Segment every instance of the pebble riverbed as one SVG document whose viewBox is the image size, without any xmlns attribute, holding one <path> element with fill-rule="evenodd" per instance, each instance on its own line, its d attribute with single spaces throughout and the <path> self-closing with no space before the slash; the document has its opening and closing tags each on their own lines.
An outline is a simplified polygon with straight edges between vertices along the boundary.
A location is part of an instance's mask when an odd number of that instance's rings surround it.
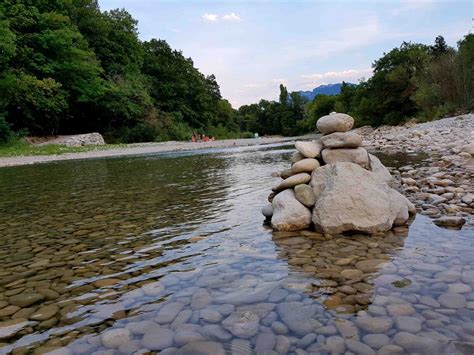
<svg viewBox="0 0 474 355">
<path fill-rule="evenodd" d="M 270 173 L 284 169 L 293 151 L 289 147 L 271 146 L 263 149 L 242 148 L 212 151 L 57 163 L 6 168 L 0 171 L 0 353 L 27 354 L 144 354 L 148 353 L 177 354 L 444 354 L 449 353 L 472 354 L 474 349 L 474 227 L 468 222 L 460 231 L 437 227 L 427 215 L 419 214 L 410 226 L 378 236 L 324 236 L 315 232 L 275 232 L 263 225 L 260 210 L 270 187 L 276 182 Z M 423 159 L 414 155 L 401 157 L 396 166 L 423 165 Z"/>
</svg>

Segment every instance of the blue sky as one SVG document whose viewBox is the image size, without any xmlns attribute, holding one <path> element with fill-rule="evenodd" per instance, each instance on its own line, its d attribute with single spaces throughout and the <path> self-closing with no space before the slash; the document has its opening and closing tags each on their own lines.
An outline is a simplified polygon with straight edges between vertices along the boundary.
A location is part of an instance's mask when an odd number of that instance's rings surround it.
<svg viewBox="0 0 474 355">
<path fill-rule="evenodd" d="M 195 64 L 203 73 L 216 75 L 223 97 L 227 98 L 235 107 L 264 99 L 274 99 L 278 98 L 278 85 L 283 82 L 290 91 L 309 90 L 319 85 L 344 81 L 356 82 L 361 78 L 370 76 L 373 61 L 405 40 L 430 44 L 438 34 L 443 35 L 449 44 L 453 45 L 472 29 L 473 0 L 432 0 L 326 1 L 306 1 L 302 0 L 284 1 L 255 0 L 251 1 L 224 0 L 220 1 L 150 0 L 98 0 L 102 10 L 125 8 L 139 21 L 140 39 L 147 40 L 154 38 L 165 39 L 173 48 L 181 50 L 185 56 L 193 58 Z"/>
</svg>

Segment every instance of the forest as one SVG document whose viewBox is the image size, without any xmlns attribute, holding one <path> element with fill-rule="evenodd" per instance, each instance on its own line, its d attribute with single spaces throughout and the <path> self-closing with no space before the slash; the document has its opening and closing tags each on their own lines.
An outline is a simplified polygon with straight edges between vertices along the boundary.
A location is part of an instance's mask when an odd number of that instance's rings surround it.
<svg viewBox="0 0 474 355">
<path fill-rule="evenodd" d="M 240 128 L 245 131 L 256 131 L 262 134 L 298 135 L 314 131 L 316 119 L 333 111 L 347 113 L 355 118 L 356 126 L 369 125 L 373 126 L 401 124 L 414 117 L 418 121 L 427 121 L 451 115 L 469 112 L 474 109 L 474 34 L 469 34 L 459 41 L 456 48 L 449 47 L 442 36 L 438 36 L 432 45 L 404 42 L 398 47 L 385 54 L 372 64 L 373 76 L 355 85 L 343 84 L 339 95 L 318 95 L 309 103 L 297 92 L 288 93 L 284 86 L 280 84 L 280 97 L 278 102 L 262 100 L 258 103 L 239 107 L 237 115 Z"/>
<path fill-rule="evenodd" d="M 193 61 L 161 39 L 140 41 L 137 21 L 124 9 L 101 11 L 97 0 L 2 0 L 0 7 L 0 143 L 6 143 L 27 135 L 40 136 L 100 132 L 108 142 L 121 143 L 175 140 L 189 140 L 193 132 L 203 133 L 220 138 L 249 137 L 255 132 L 261 135 L 296 135 L 314 131 L 316 118 L 333 111 L 350 113 L 356 120 L 357 125 L 399 124 L 408 119 L 431 120 L 450 114 L 471 111 L 474 106 L 474 34 L 467 35 L 458 42 L 457 48 L 449 47 L 442 36 L 437 37 L 433 45 L 405 42 L 384 55 L 373 63 L 373 76 L 357 85 L 344 85 L 340 95 L 319 95 L 309 103 L 297 92 L 290 92 L 281 84 L 279 101 L 264 100 L 235 109 L 222 97 L 216 76 L 202 74 L 194 65 Z"/>
</svg>

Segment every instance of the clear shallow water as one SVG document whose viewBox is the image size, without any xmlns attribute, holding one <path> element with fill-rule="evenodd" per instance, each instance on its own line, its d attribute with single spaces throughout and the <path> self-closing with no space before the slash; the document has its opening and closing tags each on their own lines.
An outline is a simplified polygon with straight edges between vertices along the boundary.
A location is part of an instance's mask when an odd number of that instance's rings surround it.
<svg viewBox="0 0 474 355">
<path fill-rule="evenodd" d="M 281 353 L 294 353 L 303 349 L 309 353 L 362 353 L 395 351 L 426 353 L 472 353 L 474 338 L 474 248 L 472 228 L 456 231 L 438 228 L 426 217 L 418 216 L 407 232 L 376 237 L 359 236 L 326 238 L 316 233 L 274 233 L 262 224 L 261 207 L 276 179 L 269 174 L 287 167 L 291 151 L 274 145 L 263 149 L 246 148 L 140 157 L 67 162 L 0 169 L 0 353 L 39 353 L 55 350 L 59 353 L 133 353 L 144 349 L 174 353 L 261 353 L 272 350 Z"/>
</svg>

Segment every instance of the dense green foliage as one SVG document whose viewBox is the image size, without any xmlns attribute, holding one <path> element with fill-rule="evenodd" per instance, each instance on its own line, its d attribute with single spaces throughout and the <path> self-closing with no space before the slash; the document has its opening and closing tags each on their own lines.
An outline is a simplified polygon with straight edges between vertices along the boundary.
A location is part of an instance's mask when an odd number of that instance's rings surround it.
<svg viewBox="0 0 474 355">
<path fill-rule="evenodd" d="M 317 95 L 312 102 L 304 103 L 297 91 L 290 93 L 281 85 L 279 102 L 260 101 L 260 103 L 242 106 L 238 112 L 241 128 L 266 134 L 300 134 L 313 131 L 318 118 L 333 111 L 348 113 L 354 117 L 358 126 L 368 124 L 376 126 L 384 124 L 399 124 L 411 118 L 422 120 L 431 120 L 445 115 L 471 111 L 474 107 L 474 35 L 470 34 L 458 42 L 457 50 L 447 46 L 442 36 L 437 37 L 433 46 L 405 42 L 400 46 L 385 54 L 373 64 L 373 76 L 367 80 L 362 81 L 357 85 L 343 84 L 340 95 Z"/>
<path fill-rule="evenodd" d="M 41 135 L 79 133 L 97 131 L 106 135 L 110 140 L 128 142 L 174 139 L 189 139 L 193 131 L 237 132 L 238 127 L 233 120 L 234 112 L 227 101 L 221 99 L 219 87 L 214 76 L 205 76 L 196 69 L 191 59 L 184 57 L 181 52 L 174 50 L 163 40 L 139 41 L 137 23 L 126 10 L 100 11 L 97 0 L 1 0 L 0 5 L 0 114 L 0 139 L 5 140 L 11 130 L 27 129 L 30 134 Z"/>
<path fill-rule="evenodd" d="M 163 140 L 188 140 L 194 131 L 224 138 L 250 136 L 252 131 L 264 135 L 295 135 L 313 131 L 318 118 L 332 111 L 345 112 L 355 117 L 358 125 L 398 124 L 409 118 L 432 119 L 451 113 L 468 111 L 474 108 L 474 35 L 468 35 L 459 42 L 456 49 L 448 47 L 440 35 L 432 46 L 407 42 L 385 54 L 373 64 L 373 76 L 357 85 L 343 85 L 341 95 L 318 95 L 310 103 L 297 92 L 290 92 L 281 84 L 279 102 L 265 100 L 235 109 L 221 97 L 219 86 L 214 75 L 205 76 L 195 68 L 193 61 L 170 47 L 166 41 L 155 39 L 145 42 L 139 40 L 136 20 L 124 9 L 101 12 L 97 0 L 0 0 L 0 144 L 28 133 L 34 135 L 69 134 L 97 131 L 105 135 L 107 140 L 124 143 Z"/>
</svg>

